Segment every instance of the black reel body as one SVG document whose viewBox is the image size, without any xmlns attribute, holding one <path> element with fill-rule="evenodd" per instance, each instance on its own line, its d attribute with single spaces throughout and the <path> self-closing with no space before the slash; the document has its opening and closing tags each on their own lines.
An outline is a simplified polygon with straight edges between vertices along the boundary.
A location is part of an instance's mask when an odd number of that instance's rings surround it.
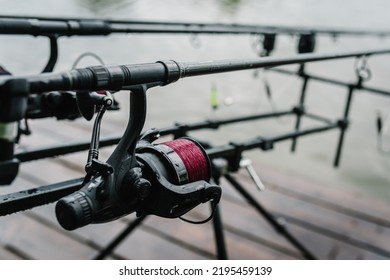
<svg viewBox="0 0 390 280">
<path fill-rule="evenodd" d="M 72 230 L 93 223 L 101 223 L 110 221 L 136 211 L 138 217 L 151 214 L 167 218 L 178 218 L 200 204 L 209 201 L 215 204 L 219 202 L 221 191 L 220 187 L 211 185 L 207 182 L 210 178 L 211 170 L 210 162 L 203 148 L 196 142 L 189 138 L 182 138 L 164 143 L 153 145 L 146 141 L 140 141 L 135 154 L 136 162 L 135 166 L 131 167 L 132 156 L 127 157 L 120 166 L 119 170 L 109 170 L 104 174 L 103 170 L 83 186 L 81 190 L 60 200 L 56 206 L 56 214 L 59 222 L 66 230 Z M 200 157 L 193 159 L 199 162 L 188 162 L 188 151 Z M 95 165 L 99 163 L 95 159 Z"/>
</svg>

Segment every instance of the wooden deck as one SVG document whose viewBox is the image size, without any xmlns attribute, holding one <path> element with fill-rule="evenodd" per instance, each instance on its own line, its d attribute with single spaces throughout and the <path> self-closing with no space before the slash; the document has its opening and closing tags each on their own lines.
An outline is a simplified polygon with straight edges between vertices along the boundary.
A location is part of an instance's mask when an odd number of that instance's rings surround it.
<svg viewBox="0 0 390 280">
<path fill-rule="evenodd" d="M 252 196 L 281 222 L 285 222 L 289 231 L 319 259 L 390 259 L 390 205 L 362 195 L 335 188 L 328 188 L 294 177 L 283 174 L 266 166 L 255 166 L 260 170 L 267 189 L 261 193 L 257 191 L 252 181 L 244 171 L 234 175 Z M 53 204 L 0 218 L 0 259 L 92 259 L 135 219 L 134 214 L 106 224 L 92 225 L 70 232 L 63 230 L 56 221 Z M 150 216 L 138 227 L 109 255 L 108 259 L 216 259 L 214 232 L 211 222 L 201 225 L 193 225 L 177 220 L 170 220 Z M 301 259 L 302 255 L 256 211 L 243 198 L 226 180 L 222 180 L 223 196 L 220 206 L 227 252 L 230 259 Z M 18 191 L 22 189 L 83 176 L 83 168 L 86 156 L 85 152 L 62 157 L 37 161 L 23 164 L 19 176 L 12 186 L 0 189 L 1 194 Z M 83 122 L 63 122 L 60 129 L 56 128 L 55 120 L 34 121 L 32 127 L 34 134 L 23 143 L 44 145 L 61 141 L 67 141 L 89 137 L 90 125 Z M 203 219 L 210 212 L 207 204 L 191 212 L 191 219 Z M 118 130 L 119 125 L 115 123 L 103 126 L 103 133 L 107 135 Z M 104 159 L 110 152 L 112 148 L 105 148 L 101 154 Z"/>
</svg>

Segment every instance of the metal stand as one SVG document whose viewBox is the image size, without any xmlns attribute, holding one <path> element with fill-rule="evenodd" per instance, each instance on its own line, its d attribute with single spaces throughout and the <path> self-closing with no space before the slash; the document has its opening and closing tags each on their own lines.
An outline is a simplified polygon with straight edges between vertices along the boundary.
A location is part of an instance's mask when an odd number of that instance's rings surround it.
<svg viewBox="0 0 390 280">
<path fill-rule="evenodd" d="M 350 108 L 351 103 L 355 87 L 354 86 L 350 86 L 348 90 L 348 94 L 347 99 L 345 105 L 343 119 L 339 120 L 340 132 L 339 139 L 337 147 L 336 154 L 334 161 L 334 167 L 338 167 L 339 165 L 341 153 L 342 148 L 344 140 L 345 132 L 348 126 L 348 119 Z"/>
<path fill-rule="evenodd" d="M 309 79 L 304 73 L 304 65 L 301 65 L 300 70 L 300 76 L 302 76 L 303 80 L 300 97 L 299 104 L 295 109 L 296 118 L 295 131 L 299 131 L 301 122 L 302 116 L 304 113 L 304 105 L 306 93 L 307 86 Z M 291 149 L 292 152 L 295 152 L 297 143 L 297 138 L 295 137 L 296 138 L 292 138 L 292 142 Z"/>
<path fill-rule="evenodd" d="M 227 250 L 226 248 L 224 235 L 223 230 L 222 220 L 221 218 L 219 205 L 215 210 L 213 220 L 213 224 L 215 239 L 217 255 L 217 259 L 220 260 L 227 260 L 228 258 Z"/>
</svg>

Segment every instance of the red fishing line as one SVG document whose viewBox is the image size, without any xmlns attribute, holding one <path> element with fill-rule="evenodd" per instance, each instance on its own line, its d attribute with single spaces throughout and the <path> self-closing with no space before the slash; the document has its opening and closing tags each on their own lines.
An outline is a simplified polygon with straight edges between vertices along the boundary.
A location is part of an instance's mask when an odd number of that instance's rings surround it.
<svg viewBox="0 0 390 280">
<path fill-rule="evenodd" d="M 190 139 L 185 138 L 181 138 L 175 140 L 166 142 L 161 144 L 168 146 L 177 153 L 183 162 L 186 168 L 188 174 L 189 182 L 193 182 L 201 180 L 209 181 L 211 172 L 210 167 L 209 160 L 204 150 L 200 146 L 199 144 L 195 142 Z"/>
</svg>

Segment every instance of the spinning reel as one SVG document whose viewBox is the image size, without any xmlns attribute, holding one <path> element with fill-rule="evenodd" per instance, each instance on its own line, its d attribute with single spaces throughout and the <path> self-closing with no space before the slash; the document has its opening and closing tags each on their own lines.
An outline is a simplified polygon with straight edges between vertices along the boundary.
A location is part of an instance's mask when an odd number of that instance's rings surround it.
<svg viewBox="0 0 390 280">
<path fill-rule="evenodd" d="M 221 197 L 221 187 L 207 183 L 211 176 L 211 166 L 210 161 L 204 149 L 195 140 L 188 138 L 182 138 L 158 144 L 151 143 L 159 138 L 159 131 L 151 130 L 140 136 L 144 124 L 146 112 L 146 94 L 147 86 L 143 85 L 131 88 L 130 103 L 130 116 L 128 125 L 124 134 L 118 145 L 107 161 L 103 162 L 98 159 L 98 138 L 101 116 L 97 115 L 92 138 L 96 140 L 91 142 L 91 146 L 86 167 L 87 174 L 80 190 L 58 201 L 56 207 L 56 216 L 62 227 L 68 230 L 73 230 L 91 223 L 104 223 L 134 212 L 139 216 L 149 215 L 151 214 L 167 218 L 178 218 L 200 204 L 211 201 L 214 210 Z M 101 105 L 99 113 L 103 110 L 106 105 Z M 198 223 L 207 222 L 212 216 L 207 219 Z"/>
</svg>

